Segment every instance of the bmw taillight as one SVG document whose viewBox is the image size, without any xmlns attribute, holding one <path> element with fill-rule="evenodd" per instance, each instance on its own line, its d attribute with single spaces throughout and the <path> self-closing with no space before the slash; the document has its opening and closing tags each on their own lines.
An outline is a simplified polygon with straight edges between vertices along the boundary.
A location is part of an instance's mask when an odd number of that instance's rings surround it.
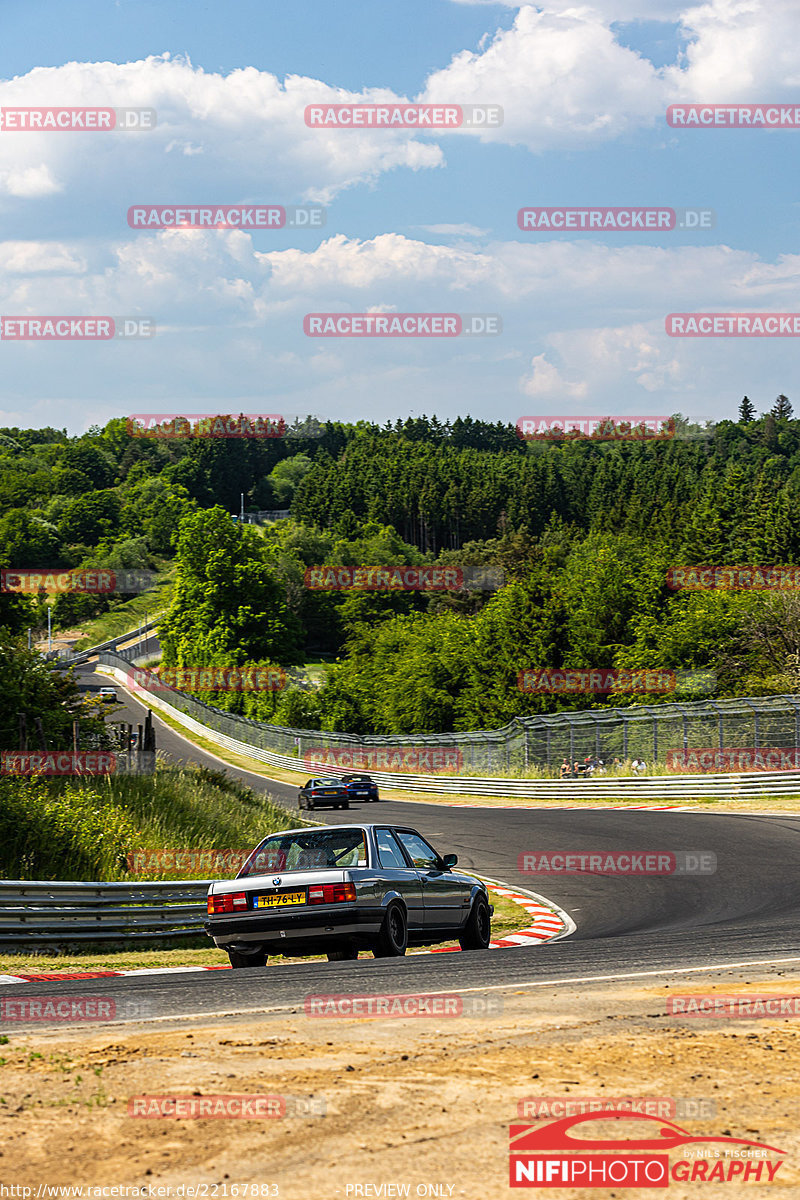
<svg viewBox="0 0 800 1200">
<path fill-rule="evenodd" d="M 356 901 L 356 890 L 353 883 L 329 884 L 310 886 L 308 890 L 308 904 L 328 904 Z"/>
<path fill-rule="evenodd" d="M 245 910 L 248 908 L 248 897 L 246 893 L 231 893 L 233 894 L 209 895 L 207 901 L 207 910 L 209 914 L 215 915 Z"/>
</svg>

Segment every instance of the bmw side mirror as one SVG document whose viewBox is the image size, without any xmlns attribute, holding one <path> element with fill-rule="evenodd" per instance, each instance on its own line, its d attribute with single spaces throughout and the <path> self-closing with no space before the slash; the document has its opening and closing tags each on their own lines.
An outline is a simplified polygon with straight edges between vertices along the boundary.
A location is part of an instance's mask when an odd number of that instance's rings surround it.
<svg viewBox="0 0 800 1200">
<path fill-rule="evenodd" d="M 458 861 L 457 854 L 451 853 L 443 856 L 442 861 L 443 866 L 445 869 L 449 869 L 455 866 Z"/>
</svg>

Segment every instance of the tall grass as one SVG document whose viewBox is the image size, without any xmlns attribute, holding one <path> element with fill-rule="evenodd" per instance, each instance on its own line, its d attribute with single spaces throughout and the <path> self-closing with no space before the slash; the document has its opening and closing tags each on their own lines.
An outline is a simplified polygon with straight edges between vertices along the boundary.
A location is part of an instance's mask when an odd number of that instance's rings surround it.
<svg viewBox="0 0 800 1200">
<path fill-rule="evenodd" d="M 292 813 L 219 772 L 201 768 L 159 767 L 154 775 L 96 778 L 89 781 L 0 777 L 0 877 L 17 879 L 110 881 L 132 879 L 128 857 L 142 850 L 172 850 L 249 849 L 268 833 L 302 823 Z M 193 870 L 191 865 L 183 869 L 164 868 L 147 872 L 146 878 L 209 877 L 226 871 Z"/>
</svg>

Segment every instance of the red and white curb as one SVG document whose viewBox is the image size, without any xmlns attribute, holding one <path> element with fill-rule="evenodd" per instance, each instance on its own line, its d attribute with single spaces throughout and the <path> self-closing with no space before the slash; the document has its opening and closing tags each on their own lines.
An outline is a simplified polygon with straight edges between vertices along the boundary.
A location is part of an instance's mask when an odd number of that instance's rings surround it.
<svg viewBox="0 0 800 1200">
<path fill-rule="evenodd" d="M 566 937 L 575 931 L 576 927 L 571 917 L 556 905 L 533 892 L 515 890 L 493 880 L 485 880 L 497 894 L 518 904 L 532 917 L 532 924 L 504 937 L 490 942 L 489 949 L 498 949 L 533 945 Z M 0 975 L 0 986 L 21 983 L 100 979 L 116 977 L 166 975 L 204 971 L 224 971 L 232 969 L 228 964 L 210 966 L 192 966 L 138 969 L 123 971 L 105 971 L 65 973 L 44 973 L 13 975 L 8 974 Z M 443 953 L 460 952 L 460 947 L 437 947 L 424 953 Z"/>
<path fill-rule="evenodd" d="M 608 804 L 598 805 L 578 805 L 526 804 L 494 805 L 452 801 L 442 801 L 440 806 L 463 808 L 489 808 L 493 810 L 540 810 L 545 809 L 549 811 L 610 811 L 632 811 L 636 810 L 657 811 L 697 811 L 693 806 L 685 805 Z M 407 801 L 411 803 L 429 803 L 424 801 Z"/>
<path fill-rule="evenodd" d="M 490 942 L 489 949 L 498 949 L 533 945 L 566 937 L 575 931 L 576 925 L 568 913 L 552 902 L 534 892 L 512 889 L 497 881 L 484 879 L 496 894 L 512 901 L 524 909 L 532 917 L 532 924 L 504 937 Z M 429 953 L 445 953 L 459 951 L 459 947 L 443 947 L 434 949 Z"/>
</svg>

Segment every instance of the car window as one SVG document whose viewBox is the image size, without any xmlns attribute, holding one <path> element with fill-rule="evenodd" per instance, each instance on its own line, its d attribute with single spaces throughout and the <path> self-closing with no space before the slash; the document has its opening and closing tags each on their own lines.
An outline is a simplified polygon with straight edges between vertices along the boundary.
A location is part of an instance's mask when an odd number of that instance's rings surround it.
<svg viewBox="0 0 800 1200">
<path fill-rule="evenodd" d="M 302 786 L 304 787 L 300 790 L 305 790 L 310 788 L 313 784 L 313 780 L 309 780 Z"/>
<path fill-rule="evenodd" d="M 267 873 L 345 867 L 365 867 L 367 863 L 366 843 L 363 830 L 359 828 L 341 828 L 329 827 L 324 829 L 301 831 L 290 834 L 275 834 L 265 839 L 256 849 L 241 869 L 237 878 Z"/>
<path fill-rule="evenodd" d="M 377 829 L 376 836 L 379 865 L 384 868 L 397 869 L 408 869 L 408 865 L 394 836 L 388 829 Z"/>
<path fill-rule="evenodd" d="M 417 833 L 398 830 L 396 836 L 410 856 L 415 867 L 424 869 L 434 868 L 440 866 L 438 856 L 431 846 Z"/>
</svg>

